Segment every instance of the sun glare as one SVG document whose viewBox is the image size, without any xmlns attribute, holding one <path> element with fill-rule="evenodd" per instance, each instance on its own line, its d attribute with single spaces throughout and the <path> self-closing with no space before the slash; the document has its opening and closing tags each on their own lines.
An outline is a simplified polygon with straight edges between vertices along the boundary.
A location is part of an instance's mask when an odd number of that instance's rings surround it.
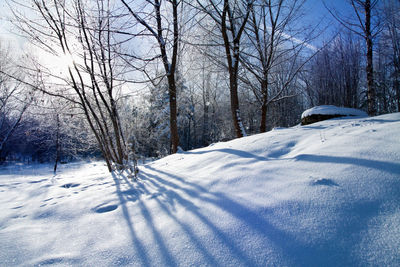
<svg viewBox="0 0 400 267">
<path fill-rule="evenodd" d="M 47 53 L 43 51 L 39 51 L 38 54 L 38 58 L 40 62 L 40 64 L 51 72 L 55 75 L 62 75 L 68 73 L 68 68 L 70 68 L 74 66 L 74 58 L 71 54 L 67 53 L 67 54 L 62 53 L 54 54 Z"/>
<path fill-rule="evenodd" d="M 74 64 L 74 60 L 72 55 L 68 53 L 67 54 L 63 54 L 59 57 L 58 64 L 59 62 L 59 67 L 64 68 L 72 67 Z"/>
</svg>

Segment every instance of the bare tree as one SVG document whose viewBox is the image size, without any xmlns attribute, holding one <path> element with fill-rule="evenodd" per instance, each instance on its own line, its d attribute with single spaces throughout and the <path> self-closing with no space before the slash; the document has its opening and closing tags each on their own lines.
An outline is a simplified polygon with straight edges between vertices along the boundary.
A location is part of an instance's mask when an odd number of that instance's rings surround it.
<svg viewBox="0 0 400 267">
<path fill-rule="evenodd" d="M 343 31 L 337 35 L 333 41 L 325 45 L 308 64 L 306 70 L 302 75 L 302 79 L 305 84 L 305 91 L 312 105 L 333 105 L 350 107 L 355 108 L 359 108 L 360 88 L 360 79 L 362 71 L 361 64 L 362 58 L 361 47 L 361 43 L 350 31 Z"/>
<path fill-rule="evenodd" d="M 229 82 L 230 98 L 233 126 L 236 137 L 240 138 L 246 135 L 240 114 L 239 100 L 238 93 L 239 68 L 241 49 L 241 40 L 249 17 L 253 2 L 252 0 L 242 1 L 232 0 L 234 1 L 224 0 L 223 2 L 213 0 L 203 1 L 197 0 L 198 5 L 202 11 L 212 18 L 212 19 L 217 25 L 223 40 L 223 45 L 225 50 L 225 54 L 229 76 Z"/>
<path fill-rule="evenodd" d="M 14 10 L 16 23 L 25 35 L 29 37 L 31 41 L 42 50 L 49 53 L 57 58 L 61 58 L 68 62 L 65 75 L 37 63 L 35 67 L 25 67 L 34 75 L 39 76 L 41 82 L 36 88 L 49 95 L 68 100 L 83 112 L 90 128 L 94 134 L 109 170 L 124 168 L 128 163 L 128 147 L 124 135 L 118 113 L 117 101 L 121 85 L 118 81 L 122 78 L 118 70 L 117 57 L 114 52 L 118 49 L 118 42 L 113 39 L 112 5 L 110 1 L 87 2 L 83 0 L 55 0 L 51 2 L 43 0 L 33 0 L 28 7 L 21 2 L 14 2 L 18 6 Z M 19 8 L 30 8 L 41 20 L 37 20 L 24 15 Z"/>
<path fill-rule="evenodd" d="M 299 62 L 303 48 L 311 49 L 307 42 L 311 38 L 305 34 L 305 29 L 300 29 L 294 30 L 294 23 L 296 23 L 301 15 L 301 9 L 304 3 L 303 0 L 260 0 L 255 2 L 251 11 L 248 25 L 245 30 L 248 44 L 245 50 L 242 54 L 241 59 L 248 73 L 255 77 L 257 84 L 254 84 L 250 78 L 243 77 L 242 81 L 249 84 L 257 99 L 261 106 L 260 111 L 261 117 L 260 128 L 260 132 L 266 132 L 266 119 L 268 106 L 272 103 L 278 101 L 283 98 L 290 97 L 285 91 L 294 79 L 296 75 L 304 64 Z M 285 77 L 278 76 L 278 70 L 280 65 L 287 65 L 286 62 L 290 62 Z M 271 86 L 276 83 L 283 78 L 284 82 L 280 82 L 279 90 L 272 94 Z M 303 41 L 299 37 L 299 33 L 302 33 Z"/>
<path fill-rule="evenodd" d="M 124 0 L 120 0 L 127 9 L 132 17 L 141 25 L 148 34 L 156 40 L 159 50 L 160 56 L 156 55 L 152 60 L 156 59 L 160 57 L 164 68 L 164 73 L 167 78 L 169 98 L 169 115 L 171 146 L 171 152 L 176 154 L 179 144 L 179 140 L 177 120 L 177 97 L 176 76 L 179 41 L 179 34 L 178 11 L 181 1 L 175 0 L 166 1 L 158 0 L 142 2 L 143 6 L 140 7 L 140 11 L 137 11 L 132 7 L 138 4 Z M 172 10 L 172 30 L 169 29 L 170 20 L 169 22 L 164 15 L 162 10 L 163 2 L 167 5 L 168 4 Z M 150 5 L 150 9 L 152 9 L 152 13 L 141 15 L 143 10 L 147 10 L 147 5 Z M 172 35 L 171 39 L 168 38 Z"/>
<path fill-rule="evenodd" d="M 391 75 L 393 78 L 393 88 L 396 94 L 397 111 L 400 112 L 400 2 L 398 1 L 388 0 L 390 1 L 385 1 L 384 10 L 385 18 L 385 22 L 384 37 L 390 41 L 388 45 L 391 49 L 390 57 L 391 61 L 390 65 L 392 65 L 393 69 Z"/>
<path fill-rule="evenodd" d="M 355 15 L 355 19 L 344 16 L 332 8 L 327 7 L 328 10 L 337 21 L 346 28 L 350 30 L 363 38 L 366 44 L 366 57 L 367 65 L 366 63 L 367 86 L 367 96 L 368 114 L 371 116 L 376 115 L 376 94 L 374 78 L 373 55 L 373 41 L 379 32 L 379 21 L 372 20 L 377 16 L 373 13 L 377 8 L 379 0 L 347 0 L 352 7 Z"/>
</svg>

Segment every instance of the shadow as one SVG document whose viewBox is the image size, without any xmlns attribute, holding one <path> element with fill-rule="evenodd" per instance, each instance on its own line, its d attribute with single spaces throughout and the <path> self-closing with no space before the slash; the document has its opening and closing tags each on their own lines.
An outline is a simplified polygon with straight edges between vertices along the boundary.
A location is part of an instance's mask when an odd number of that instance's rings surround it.
<svg viewBox="0 0 400 267">
<path fill-rule="evenodd" d="M 106 205 L 102 204 L 92 209 L 94 210 L 94 211 L 98 213 L 105 213 L 113 211 L 117 209 L 118 207 L 118 205 Z"/>
<path fill-rule="evenodd" d="M 244 158 L 257 160 L 260 161 L 267 161 L 268 159 L 264 157 L 261 157 L 251 153 L 244 151 L 235 149 L 225 148 L 223 149 L 215 149 L 204 151 L 188 151 L 183 153 L 186 154 L 206 154 L 212 152 L 217 152 L 229 154 L 234 155 L 238 157 Z"/>
<path fill-rule="evenodd" d="M 71 188 L 72 188 L 80 186 L 80 184 L 74 183 L 68 183 L 63 185 L 59 187 L 64 188 L 68 188 L 66 189 Z"/>
<path fill-rule="evenodd" d="M 292 218 L 290 214 L 299 214 L 299 210 L 308 215 L 310 202 L 287 201 L 279 208 L 248 206 L 222 192 L 213 192 L 198 184 L 189 181 L 177 175 L 149 165 L 141 166 L 138 182 L 132 182 L 125 176 L 113 176 L 123 214 L 130 232 L 133 248 L 141 258 L 141 266 L 155 266 L 152 255 L 157 255 L 163 266 L 176 266 L 186 264 L 209 266 L 269 266 L 274 265 L 313 266 L 359 265 L 360 261 L 352 253 L 362 240 L 370 222 L 380 211 L 382 203 L 375 201 L 362 201 L 346 203 L 346 207 L 339 209 L 334 215 L 333 221 L 317 222 L 321 226 L 315 226 L 313 221 L 302 230 L 298 230 L 299 215 Z M 140 211 L 140 221 L 144 221 L 149 240 L 153 240 L 154 247 L 146 247 L 135 231 L 133 218 L 129 210 L 135 207 Z M 330 208 L 321 203 L 315 202 L 318 207 L 311 215 L 317 218 L 324 218 L 324 213 Z M 355 160 L 350 158 L 342 158 L 320 157 L 321 162 L 347 163 Z M 170 240 L 171 235 L 164 233 L 172 231 L 159 224 L 161 220 L 167 220 L 179 238 Z M 338 186 L 332 179 L 319 179 L 315 185 Z M 177 251 L 175 242 L 183 241 L 190 246 L 183 251 Z M 297 160 L 317 160 L 310 155 L 304 155 Z M 375 163 L 375 168 L 388 167 L 383 163 Z M 200 262 L 191 262 L 191 257 L 203 260 Z M 228 149 L 225 153 L 241 153 Z M 327 231 L 334 234 L 325 234 L 324 227 L 328 227 Z M 225 225 L 224 218 L 228 218 L 229 226 Z M 364 161 L 363 165 L 370 165 L 371 161 Z M 135 203 L 135 206 L 128 207 L 127 203 Z M 398 168 L 397 163 L 389 166 Z M 319 231 L 316 235 L 315 228 Z"/>
<path fill-rule="evenodd" d="M 212 233 L 216 240 L 212 242 L 217 242 L 221 245 L 220 249 L 229 251 L 230 255 L 234 255 L 238 258 L 237 261 L 248 266 L 256 266 L 254 261 L 247 256 L 240 248 L 236 246 L 234 240 L 226 233 L 216 226 L 213 222 L 200 212 L 198 207 L 189 200 L 184 198 L 178 193 L 172 190 L 167 193 L 168 201 L 164 202 L 157 198 L 158 203 L 165 213 L 167 213 L 169 217 L 173 219 L 176 224 L 180 227 L 191 241 L 202 254 L 207 262 L 211 266 L 221 266 L 227 263 L 219 261 L 217 256 L 215 254 L 216 251 L 210 251 L 207 247 L 207 243 L 201 240 L 201 238 L 197 236 L 196 232 L 192 230 L 190 225 L 186 224 L 177 217 L 168 207 L 172 202 L 176 202 L 179 206 L 185 207 L 186 211 L 190 213 L 193 217 L 200 221 L 202 225 L 206 227 L 208 231 Z M 165 181 L 159 177 L 153 178 L 142 173 L 147 180 L 154 186 L 160 188 L 164 188 Z"/>
<path fill-rule="evenodd" d="M 327 128 L 329 126 L 314 125 L 310 124 L 312 125 L 301 125 L 302 130 L 303 129 L 318 130 L 322 130 Z"/>
<path fill-rule="evenodd" d="M 29 181 L 28 183 L 32 184 L 39 183 L 44 182 L 42 181 L 46 181 L 49 179 L 40 179 L 42 180 Z"/>
<path fill-rule="evenodd" d="M 347 164 L 352 165 L 356 165 L 364 167 L 371 168 L 390 173 L 400 175 L 400 164 L 396 163 L 365 159 L 346 157 L 337 157 L 318 155 L 302 154 L 294 157 L 295 160 L 312 162 L 319 163 Z"/>
<path fill-rule="evenodd" d="M 280 148 L 269 149 L 268 156 L 269 160 L 274 159 L 278 159 L 290 153 L 291 152 L 293 147 L 296 146 L 297 143 L 293 141 L 291 141 L 279 147 Z"/>
<path fill-rule="evenodd" d="M 368 119 L 363 121 L 364 122 L 379 123 L 390 123 L 399 122 L 399 120 L 395 120 L 383 119 Z"/>
<path fill-rule="evenodd" d="M 339 257 L 341 262 L 352 263 L 354 259 L 349 253 L 354 245 L 352 241 L 347 247 L 337 247 L 337 242 L 343 242 L 339 239 L 346 237 L 341 235 L 337 240 L 326 240 L 312 245 L 303 243 L 295 238 L 289 233 L 276 227 L 267 220 L 268 217 L 274 217 L 273 211 L 265 210 L 262 212 L 256 211 L 244 205 L 220 192 L 210 192 L 198 185 L 187 181 L 177 176 L 159 169 L 155 169 L 150 166 L 144 166 L 148 169 L 168 177 L 168 181 L 157 175 L 151 175 L 142 169 L 141 174 L 144 180 L 150 182 L 157 187 L 167 187 L 171 188 L 167 197 L 172 198 L 180 205 L 187 208 L 188 211 L 210 229 L 214 236 L 225 246 L 229 249 L 229 257 L 236 259 L 242 266 L 263 266 L 267 265 L 268 259 L 267 255 L 272 252 L 266 252 L 272 248 L 267 243 L 271 244 L 278 256 L 275 257 L 285 257 L 284 264 L 303 266 L 319 266 L 323 265 L 327 266 L 327 262 L 334 263 Z M 236 231 L 242 229 L 244 233 L 249 234 L 263 241 L 258 247 L 250 245 L 246 248 L 240 247 L 234 244 L 242 243 L 241 238 L 247 238 L 240 232 L 233 233 L 225 231 L 205 215 L 191 205 L 187 205 L 189 200 L 183 198 L 182 195 L 188 195 L 190 200 L 199 200 L 217 208 L 222 210 L 230 216 L 234 217 L 240 226 Z M 254 257 L 258 253 L 265 253 L 264 256 Z M 199 245 L 205 248 L 201 251 L 207 250 L 207 245 Z M 352 222 L 355 224 L 360 224 L 360 220 Z M 218 262 L 220 266 L 221 264 L 217 258 L 212 261 Z M 207 257 L 210 257 L 210 253 L 205 252 Z M 193 235 L 191 239 L 197 239 Z M 275 265 L 279 262 L 275 260 Z"/>
<path fill-rule="evenodd" d="M 157 229 L 154 223 L 154 219 L 152 214 L 145 204 L 145 200 L 144 202 L 139 196 L 137 202 L 140 209 L 142 215 L 146 222 L 146 225 L 150 228 L 153 239 L 155 240 L 159 251 L 163 259 L 163 263 L 167 266 L 175 266 L 177 265 L 174 259 L 168 249 L 163 238 L 160 233 Z M 131 192 L 136 189 L 136 191 L 144 195 L 152 195 L 142 183 L 138 183 L 135 188 L 126 176 L 122 176 L 125 182 L 130 188 L 130 189 L 124 192 Z"/>
<path fill-rule="evenodd" d="M 117 194 L 120 202 L 122 211 L 129 231 L 131 236 L 131 241 L 134 248 L 138 253 L 141 257 L 139 260 L 141 261 L 141 266 L 150 266 L 150 262 L 147 253 L 144 246 L 136 234 L 136 233 L 133 227 L 133 223 L 132 218 L 126 205 L 126 199 L 125 201 L 124 196 L 122 193 L 120 180 L 116 175 L 115 173 L 111 173 L 114 180 Z"/>
<path fill-rule="evenodd" d="M 214 258 L 207 249 L 207 248 L 196 236 L 195 231 L 191 229 L 191 227 L 183 222 L 177 217 L 173 211 L 174 201 L 179 201 L 178 203 L 185 206 L 187 209 L 187 211 L 192 213 L 197 207 L 193 203 L 188 200 L 179 197 L 175 192 L 171 190 L 167 190 L 162 184 L 157 183 L 144 173 L 140 175 L 145 179 L 146 182 L 150 182 L 151 185 L 156 187 L 158 191 L 165 192 L 166 197 L 164 201 L 160 200 L 160 198 L 156 196 L 153 196 L 150 198 L 155 199 L 161 209 L 169 218 L 173 220 L 176 225 L 183 231 L 190 240 L 193 245 L 199 250 L 210 265 L 215 266 L 219 265 L 214 259 Z M 146 189 L 145 182 L 138 186 L 143 190 L 146 194 L 151 195 L 149 191 Z M 152 231 L 157 231 L 152 223 Z M 165 250 L 164 254 L 168 254 L 167 250 Z M 177 266 L 177 264 L 174 264 L 170 266 Z M 165 265 L 165 263 L 162 264 Z"/>
<path fill-rule="evenodd" d="M 51 258 L 41 260 L 33 265 L 36 266 L 55 266 L 53 265 L 60 266 L 78 266 L 82 264 L 81 260 L 77 258 L 63 257 L 49 257 Z"/>
<path fill-rule="evenodd" d="M 321 179 L 317 179 L 311 182 L 310 184 L 314 186 L 322 185 L 327 186 L 339 186 L 338 184 L 331 179 L 323 178 Z"/>
</svg>

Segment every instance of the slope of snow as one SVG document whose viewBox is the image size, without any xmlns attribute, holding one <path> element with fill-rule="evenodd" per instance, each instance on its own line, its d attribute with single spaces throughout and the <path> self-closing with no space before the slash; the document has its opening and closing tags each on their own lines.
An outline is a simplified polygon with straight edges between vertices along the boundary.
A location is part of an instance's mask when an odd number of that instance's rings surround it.
<svg viewBox="0 0 400 267">
<path fill-rule="evenodd" d="M 136 266 L 400 266 L 400 113 L 370 118 L 350 118 L 325 121 L 308 126 L 297 126 L 217 144 L 205 148 L 177 154 L 140 166 L 139 182 L 131 182 L 123 175 L 110 175 L 102 162 L 64 164 L 60 173 L 53 178 L 50 166 L 15 166 L 1 169 L 0 175 L 0 266 L 119 266 L 123 265 Z"/>
<path fill-rule="evenodd" d="M 316 114 L 323 115 L 337 115 L 352 116 L 367 117 L 368 115 L 363 111 L 357 109 L 351 108 L 339 107 L 331 105 L 320 105 L 322 106 L 317 106 L 306 110 L 302 113 L 301 117 L 302 119 L 309 116 Z"/>
</svg>

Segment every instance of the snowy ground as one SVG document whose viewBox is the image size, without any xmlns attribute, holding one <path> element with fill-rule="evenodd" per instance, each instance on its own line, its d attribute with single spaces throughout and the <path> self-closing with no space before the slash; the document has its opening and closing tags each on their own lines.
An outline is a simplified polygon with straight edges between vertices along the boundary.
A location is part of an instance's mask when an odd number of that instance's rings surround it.
<svg viewBox="0 0 400 267">
<path fill-rule="evenodd" d="M 51 166 L 14 166 L 0 169 L 0 266 L 116 266 L 120 265 L 139 266 L 400 266 L 400 113 L 371 118 L 345 118 L 326 121 L 310 125 L 276 129 L 268 133 L 217 144 L 201 149 L 173 155 L 140 167 L 140 182 L 131 182 L 125 177 L 108 174 L 103 162 L 64 164 L 56 177 L 51 176 Z"/>
</svg>

